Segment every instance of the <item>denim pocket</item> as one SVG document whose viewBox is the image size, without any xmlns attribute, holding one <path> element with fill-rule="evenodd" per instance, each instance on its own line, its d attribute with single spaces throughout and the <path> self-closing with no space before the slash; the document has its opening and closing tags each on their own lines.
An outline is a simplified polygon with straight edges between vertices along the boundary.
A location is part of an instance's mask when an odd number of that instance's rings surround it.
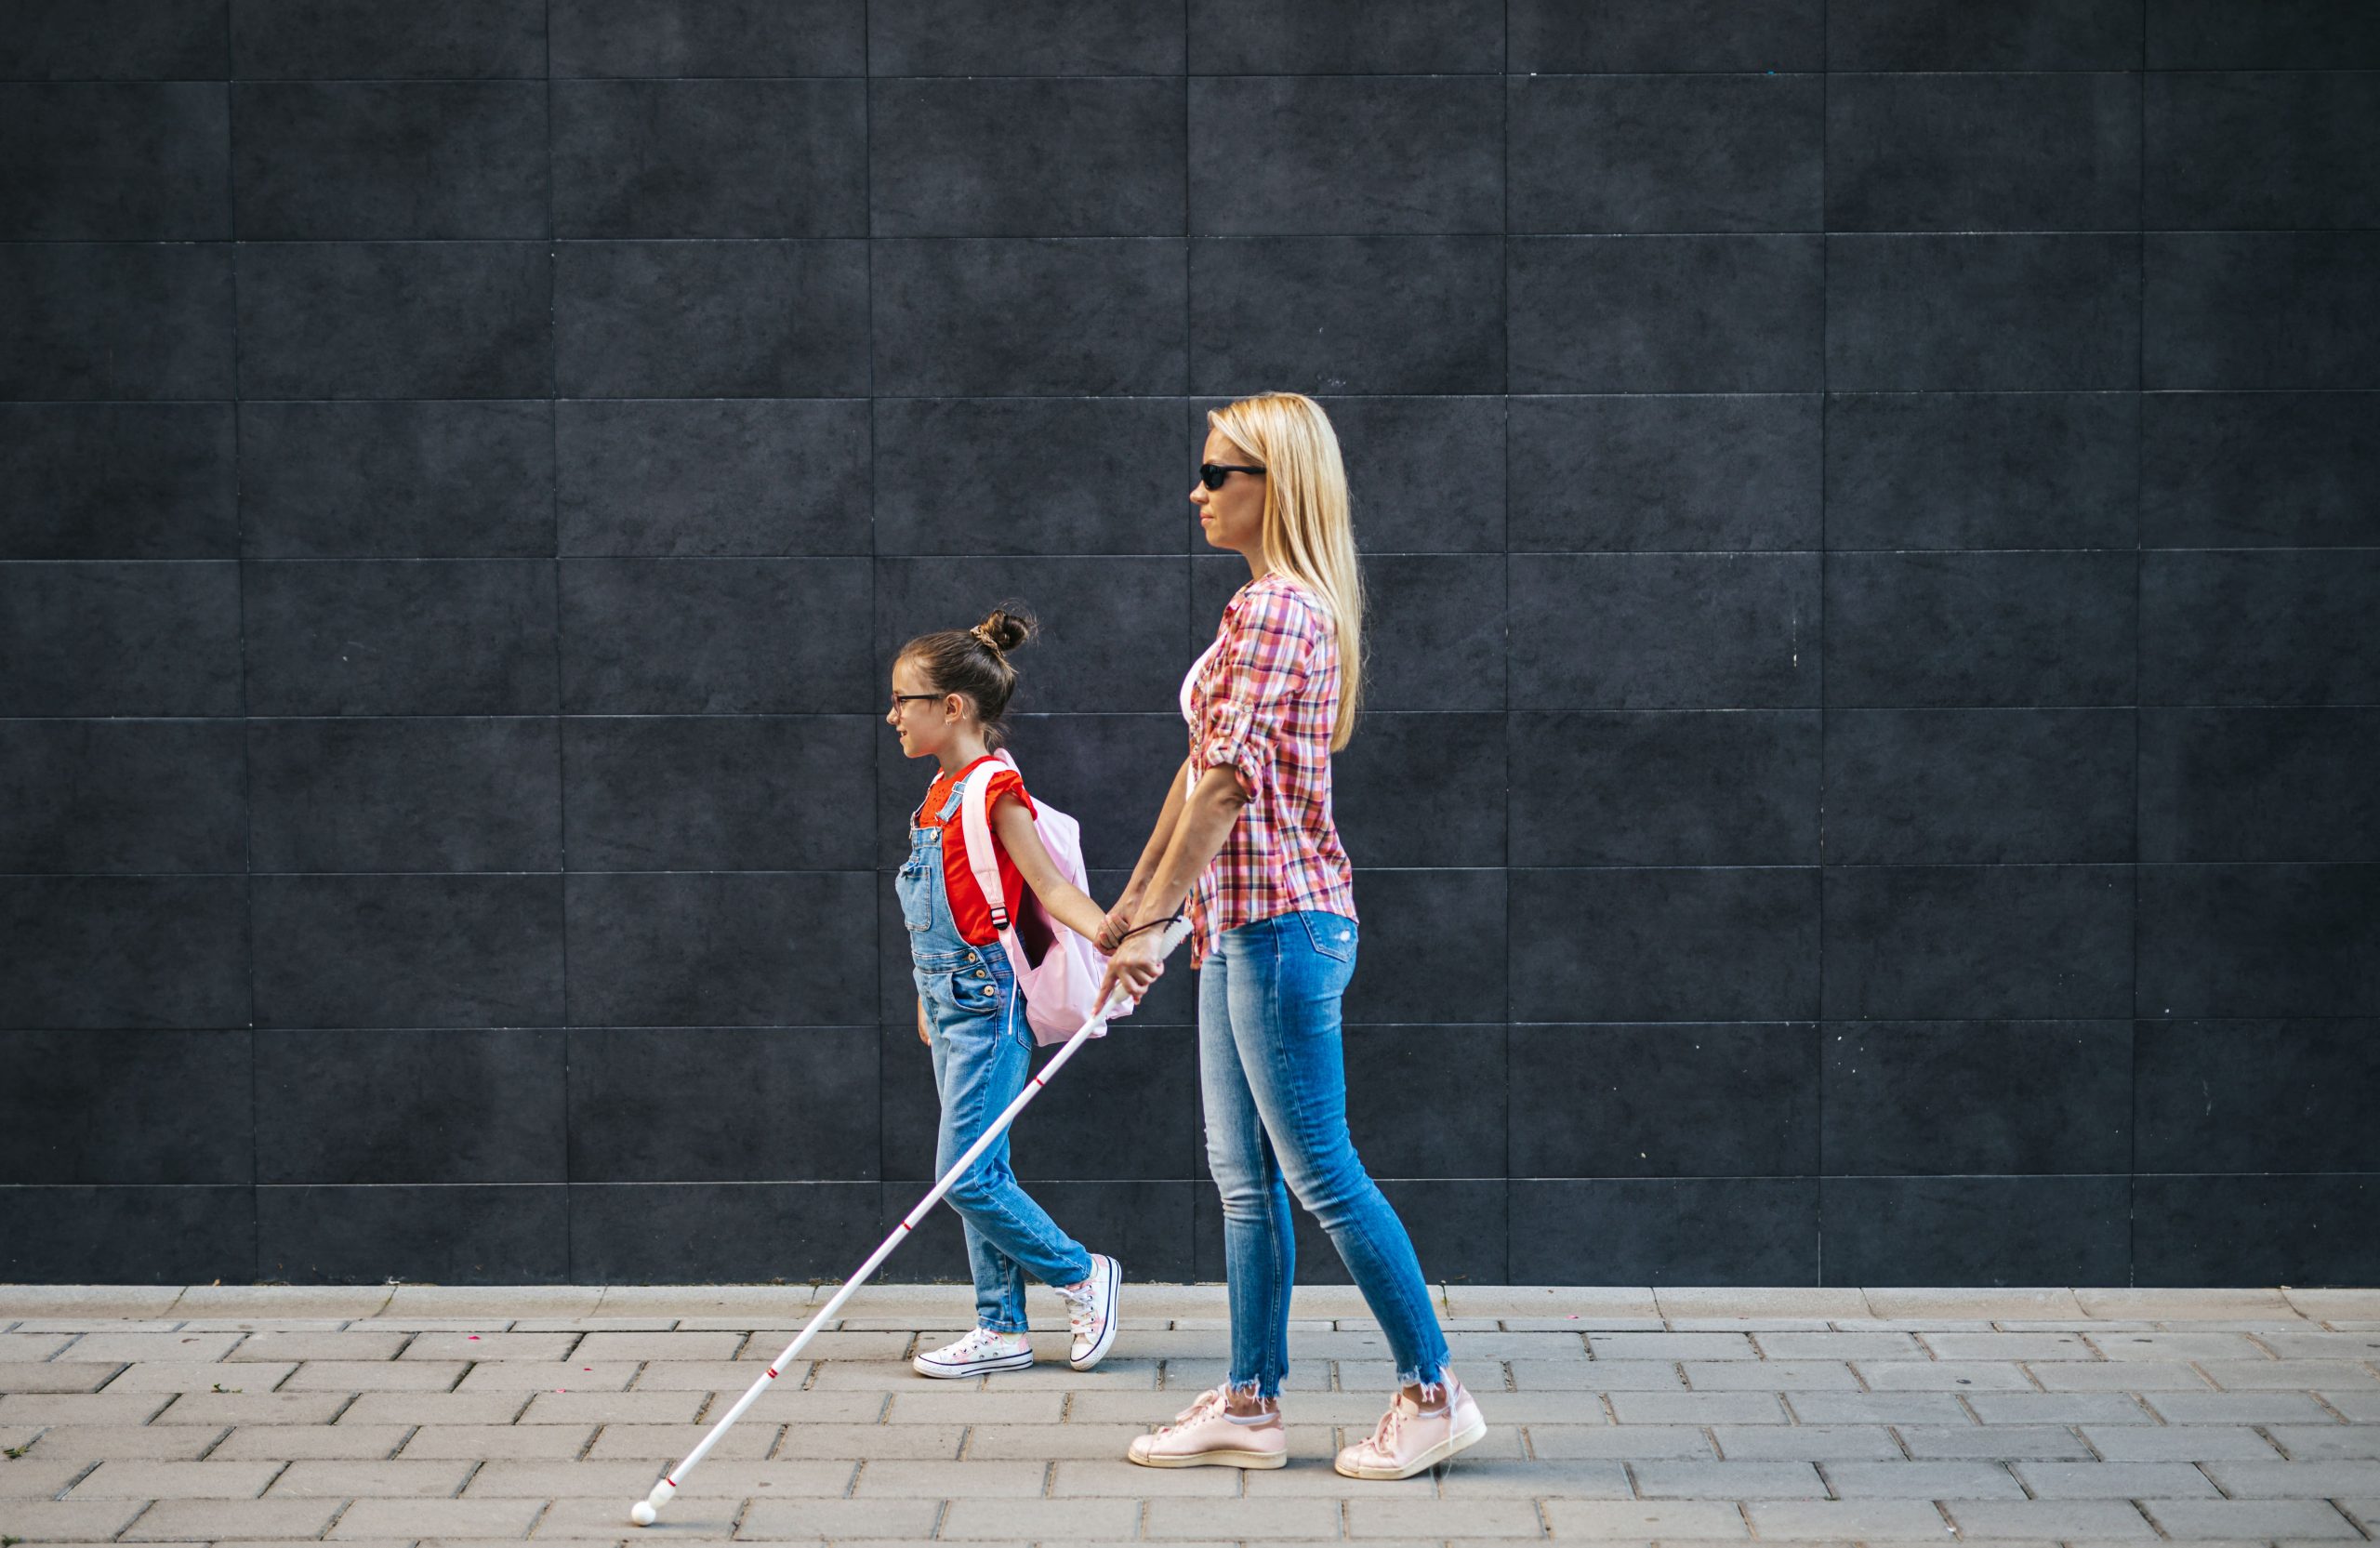
<svg viewBox="0 0 2380 1548">
<path fill-rule="evenodd" d="M 938 879 L 932 874 L 926 859 L 914 857 L 904 865 L 896 877 L 895 887 L 906 928 L 912 933 L 922 933 L 931 929 L 932 922 L 932 902 L 929 889 L 938 884 Z"/>
<path fill-rule="evenodd" d="M 1355 957 L 1358 944 L 1356 920 L 1325 911 L 1308 910 L 1299 913 L 1314 949 L 1320 954 L 1341 962 L 1352 962 Z"/>
<path fill-rule="evenodd" d="M 999 1007 L 998 985 L 993 974 L 981 965 L 972 964 L 953 971 L 947 978 L 946 991 L 953 1005 L 963 1013 L 984 1017 L 992 1013 Z"/>
</svg>

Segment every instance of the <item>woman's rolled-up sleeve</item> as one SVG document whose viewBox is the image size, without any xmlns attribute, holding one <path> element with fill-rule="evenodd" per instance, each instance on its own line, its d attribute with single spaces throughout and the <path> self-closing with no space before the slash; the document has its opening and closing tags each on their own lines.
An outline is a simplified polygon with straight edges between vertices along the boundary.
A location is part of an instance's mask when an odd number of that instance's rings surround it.
<svg viewBox="0 0 2380 1548">
<path fill-rule="evenodd" d="M 1268 780 L 1289 702 L 1304 685 L 1314 651 L 1321 642 L 1320 622 L 1310 604 L 1279 591 L 1256 591 L 1243 597 L 1212 671 L 1194 760 L 1197 768 L 1231 767 L 1251 800 L 1261 794 Z"/>
</svg>

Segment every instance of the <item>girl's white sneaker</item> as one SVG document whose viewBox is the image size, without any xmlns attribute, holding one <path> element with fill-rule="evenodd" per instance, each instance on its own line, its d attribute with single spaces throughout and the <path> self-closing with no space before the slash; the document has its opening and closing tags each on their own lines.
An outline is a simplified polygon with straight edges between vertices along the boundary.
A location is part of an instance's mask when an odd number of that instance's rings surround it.
<svg viewBox="0 0 2380 1548">
<path fill-rule="evenodd" d="M 974 1376 L 993 1371 L 1022 1369 L 1033 1366 L 1035 1356 L 1025 1333 L 1003 1333 L 978 1327 L 947 1346 L 916 1355 L 911 1364 L 918 1372 L 928 1377 L 953 1378 Z"/>
<path fill-rule="evenodd" d="M 1092 1271 L 1079 1288 L 1058 1287 L 1058 1291 L 1068 1311 L 1072 1335 L 1069 1362 L 1073 1369 L 1085 1372 L 1096 1366 L 1111 1348 L 1118 1330 L 1117 1312 L 1120 1294 L 1120 1264 L 1109 1255 L 1092 1254 Z"/>
</svg>

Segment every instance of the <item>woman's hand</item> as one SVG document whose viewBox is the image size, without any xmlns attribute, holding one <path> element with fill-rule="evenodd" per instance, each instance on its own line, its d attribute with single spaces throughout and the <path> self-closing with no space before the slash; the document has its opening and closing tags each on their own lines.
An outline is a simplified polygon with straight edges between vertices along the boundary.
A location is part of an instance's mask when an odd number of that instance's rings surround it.
<svg viewBox="0 0 2380 1548">
<path fill-rule="evenodd" d="M 1093 940 L 1094 947 L 1104 955 L 1113 955 L 1120 942 L 1125 930 L 1129 928 L 1132 905 L 1128 899 L 1119 902 L 1105 916 L 1102 927 Z"/>
<path fill-rule="evenodd" d="M 922 999 L 918 1000 L 917 1028 L 921 1042 L 931 1046 L 931 1040 Z"/>
<path fill-rule="evenodd" d="M 1104 1009 L 1118 986 L 1136 1002 L 1163 972 L 1163 931 L 1152 929 L 1139 933 L 1123 941 L 1111 957 L 1094 1003 Z"/>
</svg>

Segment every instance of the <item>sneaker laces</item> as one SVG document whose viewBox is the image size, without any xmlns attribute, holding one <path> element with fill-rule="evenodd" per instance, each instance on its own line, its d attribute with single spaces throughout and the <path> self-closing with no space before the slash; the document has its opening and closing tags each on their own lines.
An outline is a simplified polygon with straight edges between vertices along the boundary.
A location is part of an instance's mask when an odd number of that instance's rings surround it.
<svg viewBox="0 0 2380 1548">
<path fill-rule="evenodd" d="M 1393 1401 L 1371 1435 L 1364 1444 L 1385 1458 L 1395 1456 L 1395 1442 L 1408 1416 L 1401 1398 Z"/>
<path fill-rule="evenodd" d="M 1159 1435 L 1169 1434 L 1198 1422 L 1211 1416 L 1213 1411 L 1225 1406 L 1225 1396 L 1223 1388 L 1210 1388 L 1201 1393 L 1189 1408 L 1177 1414 L 1173 1420 L 1158 1426 L 1156 1433 Z"/>
<path fill-rule="evenodd" d="M 985 1345 L 1007 1340 L 1011 1336 L 978 1326 L 945 1351 L 954 1357 L 965 1358 Z"/>
</svg>

